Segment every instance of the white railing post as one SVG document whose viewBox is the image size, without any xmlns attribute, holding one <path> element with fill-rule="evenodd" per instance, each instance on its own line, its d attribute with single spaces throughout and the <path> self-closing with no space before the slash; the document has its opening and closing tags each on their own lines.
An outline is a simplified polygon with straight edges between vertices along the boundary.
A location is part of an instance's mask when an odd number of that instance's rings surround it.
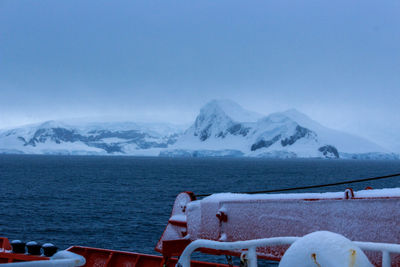
<svg viewBox="0 0 400 267">
<path fill-rule="evenodd" d="M 250 247 L 247 252 L 248 266 L 251 267 L 257 267 L 257 260 L 256 247 Z"/>
<path fill-rule="evenodd" d="M 391 267 L 391 262 L 390 253 L 387 251 L 382 251 L 382 267 Z"/>
</svg>

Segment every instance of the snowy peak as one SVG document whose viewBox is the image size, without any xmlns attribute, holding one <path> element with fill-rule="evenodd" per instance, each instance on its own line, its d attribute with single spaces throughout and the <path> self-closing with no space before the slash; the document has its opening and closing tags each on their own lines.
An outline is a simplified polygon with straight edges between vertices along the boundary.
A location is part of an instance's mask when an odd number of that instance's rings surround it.
<svg viewBox="0 0 400 267">
<path fill-rule="evenodd" d="M 197 117 L 195 122 L 175 144 L 169 147 L 169 152 L 163 155 L 174 155 L 173 150 L 180 154 L 205 155 L 210 155 L 214 154 L 220 156 L 229 153 L 235 156 L 241 154 L 245 156 L 260 157 L 320 157 L 327 158 L 352 157 L 356 154 L 375 155 L 388 153 L 377 145 L 365 139 L 330 129 L 323 126 L 306 115 L 294 109 L 275 113 L 262 117 L 245 110 L 235 103 L 227 101 L 214 100 L 204 106 Z M 188 149 L 192 151 L 187 153 Z"/>
<path fill-rule="evenodd" d="M 311 119 L 310 117 L 303 113 L 295 109 L 290 109 L 282 112 L 280 113 L 284 115 L 303 126 L 314 130 L 321 129 L 328 129 L 319 123 Z"/>
<path fill-rule="evenodd" d="M 213 100 L 201 108 L 200 112 L 191 128 L 188 131 L 189 134 L 198 137 L 201 141 L 205 141 L 211 137 L 224 138 L 227 134 L 231 134 L 235 135 L 238 134 L 245 136 L 248 130 L 243 124 L 244 123 L 254 122 L 263 116 L 244 109 L 236 103 L 229 100 Z"/>
<path fill-rule="evenodd" d="M 52 120 L 41 123 L 36 127 L 43 129 L 60 128 L 67 128 L 71 127 L 62 122 L 53 120 Z"/>
<path fill-rule="evenodd" d="M 291 109 L 287 110 L 280 113 L 295 121 L 300 124 L 307 125 L 314 124 L 318 124 L 318 123 L 314 121 L 309 117 L 305 114 L 295 109 Z"/>
<path fill-rule="evenodd" d="M 258 136 L 255 143 L 250 147 L 252 152 L 261 148 L 267 148 L 275 143 L 279 141 L 281 146 L 284 147 L 293 145 L 300 140 L 314 143 L 318 142 L 318 134 L 314 131 L 304 126 L 304 124 L 309 125 L 308 123 L 305 123 L 309 117 L 293 109 L 285 112 L 271 114 L 268 116 L 261 119 L 253 126 L 255 130 L 254 133 Z"/>
<path fill-rule="evenodd" d="M 290 144 L 303 137 L 313 137 L 315 140 L 315 133 L 299 124 L 295 119 L 299 118 L 303 121 L 311 121 L 307 116 L 295 110 L 291 110 L 281 113 L 274 113 L 268 116 L 264 117 L 246 110 L 234 102 L 225 100 L 213 100 L 202 108 L 193 125 L 187 133 L 198 137 L 201 141 L 205 141 L 211 138 L 217 138 L 222 139 L 228 136 L 238 136 L 252 138 L 247 135 L 257 135 L 257 144 L 253 144 L 251 150 L 254 151 L 262 147 L 267 147 L 280 140 L 283 146 Z"/>
<path fill-rule="evenodd" d="M 224 100 L 213 100 L 208 103 L 202 107 L 200 111 L 200 116 L 201 114 L 208 115 L 219 114 L 223 114 L 228 117 L 233 121 L 240 122 L 254 122 L 263 117 L 262 115 L 245 109 L 238 104 L 230 100 L 222 99 Z"/>
</svg>

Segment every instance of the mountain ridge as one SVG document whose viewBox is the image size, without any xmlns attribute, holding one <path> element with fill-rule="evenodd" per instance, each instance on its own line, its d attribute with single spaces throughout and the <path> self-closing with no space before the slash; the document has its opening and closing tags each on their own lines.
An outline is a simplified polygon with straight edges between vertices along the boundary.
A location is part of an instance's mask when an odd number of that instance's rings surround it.
<svg viewBox="0 0 400 267">
<path fill-rule="evenodd" d="M 325 127 L 299 111 L 292 109 L 281 112 L 276 112 L 266 116 L 244 109 L 238 104 L 229 100 L 212 100 L 201 108 L 199 113 L 191 126 L 185 130 L 181 127 L 163 123 L 159 124 L 152 124 L 129 122 L 95 122 L 72 125 L 59 121 L 48 121 L 7 130 L 0 131 L 0 153 L 42 154 L 138 155 L 149 156 L 186 157 L 216 156 L 286 158 L 399 158 L 395 154 L 366 139 Z"/>
</svg>

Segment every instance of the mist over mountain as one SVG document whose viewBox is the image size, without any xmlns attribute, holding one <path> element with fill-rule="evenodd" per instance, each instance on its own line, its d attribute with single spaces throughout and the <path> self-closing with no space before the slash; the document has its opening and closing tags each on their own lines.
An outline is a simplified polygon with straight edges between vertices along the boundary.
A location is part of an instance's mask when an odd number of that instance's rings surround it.
<svg viewBox="0 0 400 267">
<path fill-rule="evenodd" d="M 240 105 L 229 100 L 213 100 L 202 107 L 194 122 L 189 128 L 185 129 L 181 126 L 166 124 L 152 124 L 128 122 L 105 122 L 67 123 L 59 121 L 49 121 L 38 124 L 0 131 L 0 153 L 37 154 L 109 155 L 122 155 L 182 157 L 228 156 L 233 157 L 299 158 L 343 158 L 366 159 L 394 159 L 399 157 L 391 151 L 361 137 L 327 128 L 295 109 L 274 113 L 267 116 L 243 109 Z"/>
</svg>

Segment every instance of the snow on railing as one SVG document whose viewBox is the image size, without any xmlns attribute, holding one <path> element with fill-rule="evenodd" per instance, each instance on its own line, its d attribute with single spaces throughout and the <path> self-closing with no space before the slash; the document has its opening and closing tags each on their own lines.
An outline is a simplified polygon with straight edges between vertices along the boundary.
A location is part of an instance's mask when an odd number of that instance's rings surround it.
<svg viewBox="0 0 400 267">
<path fill-rule="evenodd" d="M 190 267 L 191 255 L 196 249 L 202 248 L 206 248 L 220 250 L 230 250 L 247 249 L 247 251 L 245 252 L 249 267 L 257 267 L 257 262 L 256 247 L 263 247 L 281 245 L 289 245 L 299 239 L 299 237 L 275 237 L 273 238 L 269 238 L 250 240 L 244 241 L 226 242 L 222 242 L 209 240 L 199 239 L 194 241 L 187 246 L 181 255 L 176 267 Z"/>
<path fill-rule="evenodd" d="M 291 245 L 302 237 L 274 237 L 272 238 L 257 239 L 244 241 L 224 242 L 200 239 L 194 241 L 186 247 L 180 257 L 176 267 L 190 267 L 191 255 L 194 251 L 200 248 L 205 248 L 219 250 L 243 250 L 242 254 L 247 260 L 247 266 L 252 267 L 257 267 L 257 262 L 256 247 L 264 247 L 282 245 Z M 400 245 L 398 244 L 381 243 L 352 241 L 352 243 L 356 246 L 365 251 L 374 251 L 382 253 L 382 267 L 391 267 L 391 261 L 390 254 L 400 254 Z"/>
<path fill-rule="evenodd" d="M 77 254 L 67 251 L 63 250 L 58 252 L 48 260 L 33 261 L 19 262 L 11 263 L 7 263 L 0 265 L 3 267 L 3 266 L 8 267 L 6 266 L 25 267 L 53 267 L 51 266 L 60 267 L 74 267 L 81 266 L 85 265 L 86 261 L 85 258 Z"/>
<path fill-rule="evenodd" d="M 372 251 L 381 252 L 382 254 L 382 267 L 390 267 L 391 265 L 391 261 L 390 254 L 400 254 L 400 246 L 399 244 L 379 243 L 369 242 L 365 242 L 353 241 L 353 243 L 361 249 L 365 251 Z"/>
</svg>

